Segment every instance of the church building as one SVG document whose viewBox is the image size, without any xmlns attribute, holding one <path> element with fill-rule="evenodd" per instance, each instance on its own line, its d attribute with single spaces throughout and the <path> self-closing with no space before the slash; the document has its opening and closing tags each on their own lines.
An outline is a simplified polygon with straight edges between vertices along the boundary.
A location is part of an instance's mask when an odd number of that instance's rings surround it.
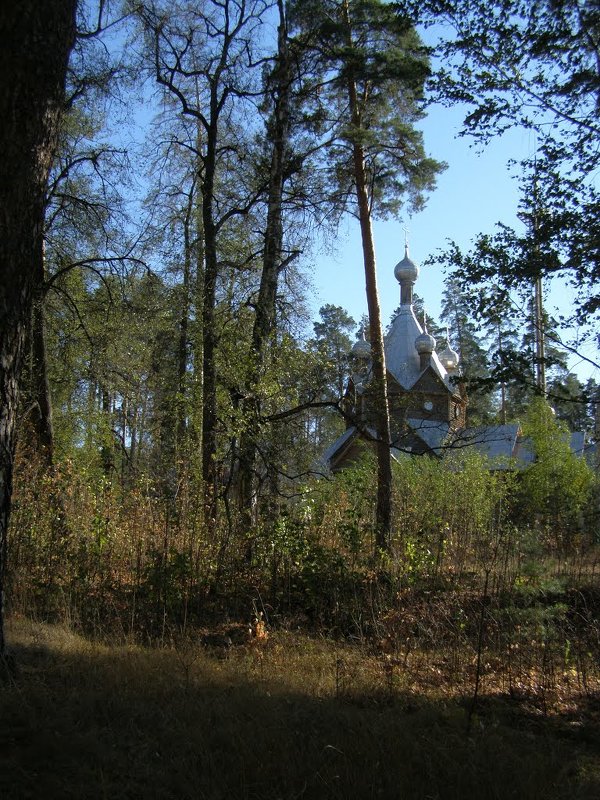
<svg viewBox="0 0 600 800">
<path fill-rule="evenodd" d="M 384 344 L 390 417 L 392 457 L 399 458 L 404 454 L 443 456 L 452 447 L 473 448 L 488 459 L 492 468 L 496 465 L 505 468 L 511 463 L 526 464 L 533 459 L 532 447 L 521 438 L 518 424 L 491 425 L 474 428 L 467 427 L 467 396 L 460 378 L 459 358 L 447 338 L 444 349 L 437 353 L 435 338 L 428 333 L 425 319 L 420 323 L 415 314 L 413 303 L 413 292 L 420 270 L 411 259 L 406 244 L 404 258 L 395 266 L 394 273 L 400 287 L 400 307 L 385 338 Z M 324 452 L 323 459 L 330 471 L 336 472 L 353 463 L 376 436 L 371 400 L 372 390 L 371 348 L 362 331 L 352 350 L 352 371 L 341 403 L 346 422 L 346 431 Z M 583 451 L 583 435 L 573 434 L 571 446 L 575 452 Z"/>
</svg>

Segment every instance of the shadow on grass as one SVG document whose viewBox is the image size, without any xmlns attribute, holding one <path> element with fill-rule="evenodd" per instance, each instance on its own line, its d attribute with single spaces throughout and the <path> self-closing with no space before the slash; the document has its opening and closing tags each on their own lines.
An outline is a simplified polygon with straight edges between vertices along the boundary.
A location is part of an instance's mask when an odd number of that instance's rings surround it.
<svg viewBox="0 0 600 800">
<path fill-rule="evenodd" d="M 544 724 L 526 711 L 485 700 L 467 737 L 464 704 L 429 702 L 399 691 L 390 696 L 383 691 L 336 696 L 332 674 L 327 691 L 299 673 L 298 660 L 279 652 L 276 671 L 269 662 L 272 656 L 241 653 L 223 662 L 197 649 L 151 651 L 125 647 L 111 648 L 93 644 L 71 634 L 40 627 L 12 636 L 19 671 L 0 686 L 0 798 L 25 798 L 201 798 L 207 800 L 322 798 L 467 799 L 480 798 L 569 798 L 600 798 L 599 748 L 597 739 L 564 734 L 570 727 Z"/>
</svg>

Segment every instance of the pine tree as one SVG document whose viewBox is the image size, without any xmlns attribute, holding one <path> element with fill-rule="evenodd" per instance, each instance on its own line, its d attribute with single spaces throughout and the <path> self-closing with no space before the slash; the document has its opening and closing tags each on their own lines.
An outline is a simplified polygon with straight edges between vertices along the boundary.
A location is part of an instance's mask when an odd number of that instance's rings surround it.
<svg viewBox="0 0 600 800">
<path fill-rule="evenodd" d="M 303 2 L 293 3 L 293 18 L 304 47 L 314 55 L 314 74 L 306 86 L 308 124 L 320 134 L 325 147 L 328 174 L 338 196 L 355 215 L 360 224 L 373 364 L 372 385 L 378 471 L 376 538 L 378 549 L 387 550 L 391 528 L 391 480 L 390 429 L 383 336 L 376 277 L 375 249 L 371 225 L 373 217 L 397 213 L 407 199 L 416 207 L 422 205 L 424 192 L 433 187 L 435 175 L 441 165 L 425 156 L 421 134 L 415 125 L 422 116 L 423 87 L 429 71 L 427 55 L 409 19 L 401 13 L 398 5 L 370 0 L 328 0 Z"/>
<path fill-rule="evenodd" d="M 503 0 L 491 3 L 480 0 L 451 0 L 443 3 L 425 0 L 413 6 L 424 24 L 434 23 L 441 37 L 438 49 L 440 67 L 434 77 L 439 101 L 468 106 L 462 130 L 483 144 L 511 129 L 524 129 L 535 132 L 536 152 L 512 167 L 521 183 L 524 201 L 521 210 L 529 220 L 526 236 L 503 225 L 493 237 L 483 237 L 476 243 L 477 256 L 467 277 L 480 285 L 481 300 L 489 306 L 492 294 L 485 282 L 498 283 L 503 290 L 528 289 L 530 282 L 556 276 L 578 289 L 572 313 L 559 322 L 564 329 L 575 323 L 594 337 L 595 316 L 600 308 L 598 292 L 598 242 L 600 238 L 600 199 L 596 178 L 600 161 L 597 144 L 599 132 L 600 64 L 598 57 L 600 14 L 597 3 L 583 3 L 578 0 Z M 490 248 L 497 252 L 493 261 L 487 258 Z"/>
<path fill-rule="evenodd" d="M 491 381 L 490 368 L 483 339 L 479 332 L 477 324 L 469 315 L 470 307 L 466 293 L 462 292 L 457 282 L 451 278 L 446 283 L 442 304 L 441 318 L 446 324 L 452 338 L 451 345 L 459 352 L 461 377 L 464 382 L 468 398 L 468 424 L 479 425 L 491 422 L 494 415 L 494 398 L 495 382 Z"/>
</svg>

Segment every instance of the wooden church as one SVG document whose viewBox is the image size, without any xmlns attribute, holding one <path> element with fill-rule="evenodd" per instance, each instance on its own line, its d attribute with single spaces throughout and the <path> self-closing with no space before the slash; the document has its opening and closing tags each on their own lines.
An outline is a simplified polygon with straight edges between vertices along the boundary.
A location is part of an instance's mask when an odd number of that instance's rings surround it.
<svg viewBox="0 0 600 800">
<path fill-rule="evenodd" d="M 406 244 L 404 258 L 395 266 L 394 274 L 400 285 L 400 306 L 385 339 L 385 354 L 393 454 L 406 453 L 422 454 L 439 450 L 451 432 L 464 428 L 466 423 L 466 398 L 458 377 L 458 356 L 447 341 L 444 351 L 437 354 L 435 339 L 427 332 L 425 319 L 422 326 L 416 316 L 413 304 L 413 290 L 419 274 L 419 268 L 411 259 Z M 352 350 L 353 372 L 349 378 L 342 406 L 347 422 L 347 429 L 325 453 L 325 461 L 334 472 L 355 460 L 374 433 L 370 399 L 371 367 L 371 347 L 362 333 Z"/>
<path fill-rule="evenodd" d="M 437 353 L 435 339 L 427 331 L 425 318 L 422 325 L 416 317 L 413 302 L 413 292 L 420 270 L 411 259 L 406 244 L 404 258 L 395 266 L 394 273 L 400 285 L 400 305 L 384 343 L 390 416 L 392 456 L 398 458 L 411 454 L 427 454 L 441 457 L 452 448 L 472 448 L 487 458 L 492 469 L 526 465 L 534 458 L 530 443 L 522 438 L 518 424 L 503 424 L 468 428 L 466 419 L 467 397 L 460 378 L 459 357 L 446 339 L 444 350 Z M 352 370 L 342 402 L 347 430 L 322 454 L 325 465 L 335 473 L 356 460 L 376 435 L 372 407 L 372 378 L 370 345 L 362 333 L 352 349 Z M 583 434 L 572 434 L 571 449 L 582 456 L 584 445 Z"/>
</svg>

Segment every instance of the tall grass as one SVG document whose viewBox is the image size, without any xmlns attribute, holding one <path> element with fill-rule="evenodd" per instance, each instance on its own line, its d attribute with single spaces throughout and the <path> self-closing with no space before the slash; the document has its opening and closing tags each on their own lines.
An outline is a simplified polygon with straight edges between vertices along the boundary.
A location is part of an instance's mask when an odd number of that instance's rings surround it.
<svg viewBox="0 0 600 800">
<path fill-rule="evenodd" d="M 303 798 L 519 798 L 523 800 L 596 798 L 600 789 L 600 770 L 593 717 L 580 711 L 575 726 L 568 710 L 540 727 L 538 714 L 524 705 L 481 705 L 468 737 L 460 692 L 451 698 L 440 685 L 430 691 L 419 691 L 400 675 L 390 682 L 387 661 L 351 645 L 282 632 L 274 633 L 263 650 L 244 646 L 232 648 L 224 659 L 203 649 L 194 638 L 174 640 L 169 647 L 150 650 L 131 645 L 112 646 L 90 641 L 61 626 L 50 626 L 13 617 L 9 634 L 20 669 L 0 685 L 0 795 L 8 800 L 33 797 L 56 798 L 255 798 L 259 800 Z"/>
</svg>

